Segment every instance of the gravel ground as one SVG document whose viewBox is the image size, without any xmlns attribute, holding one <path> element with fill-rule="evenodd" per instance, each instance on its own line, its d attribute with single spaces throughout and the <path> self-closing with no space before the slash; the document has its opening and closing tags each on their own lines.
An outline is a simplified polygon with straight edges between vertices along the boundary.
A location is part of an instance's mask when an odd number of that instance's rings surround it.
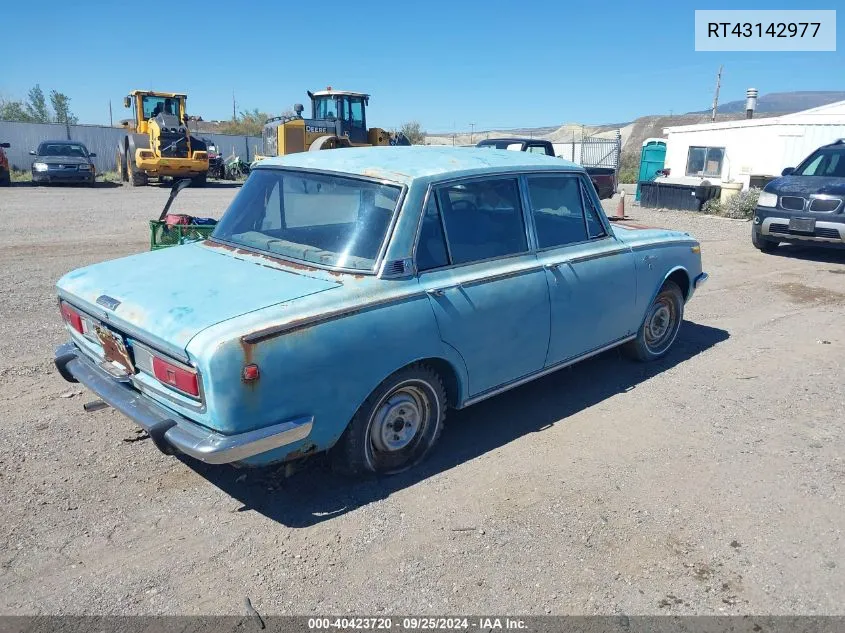
<svg viewBox="0 0 845 633">
<path fill-rule="evenodd" d="M 246 471 L 206 467 L 160 454 L 126 419 L 110 410 L 84 415 L 81 406 L 91 395 L 61 380 L 52 367 L 52 350 L 65 339 L 54 300 L 54 280 L 71 268 L 147 249 L 147 220 L 157 215 L 168 194 L 167 189 L 104 187 L 96 189 L 14 187 L 0 192 L 0 497 L 0 614 L 241 614 L 245 595 L 262 614 L 285 613 L 739 614 L 845 614 L 845 548 L 843 544 L 845 469 L 843 362 L 845 347 L 845 256 L 782 247 L 777 255 L 762 255 L 750 246 L 748 223 L 683 213 L 627 208 L 638 222 L 688 230 L 700 239 L 710 282 L 694 297 L 674 351 L 659 363 L 642 366 L 612 351 L 451 416 L 437 451 L 423 467 L 399 477 L 355 482 L 334 477 L 318 458 L 286 480 L 277 470 Z M 178 209 L 218 217 L 237 189 L 219 187 L 182 192 Z"/>
</svg>

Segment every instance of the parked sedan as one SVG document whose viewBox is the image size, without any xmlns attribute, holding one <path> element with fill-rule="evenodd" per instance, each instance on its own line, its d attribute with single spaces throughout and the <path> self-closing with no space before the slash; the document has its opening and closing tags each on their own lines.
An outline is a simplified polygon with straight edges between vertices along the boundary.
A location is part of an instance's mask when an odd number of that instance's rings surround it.
<svg viewBox="0 0 845 633">
<path fill-rule="evenodd" d="M 752 245 L 764 252 L 771 252 L 782 242 L 821 247 L 845 248 L 845 138 L 816 150 L 797 167 L 784 169 L 782 177 L 769 182 L 760 194 L 752 225 Z"/>
<path fill-rule="evenodd" d="M 96 175 L 96 169 L 92 160 L 97 154 L 88 152 L 87 148 L 81 143 L 74 141 L 45 141 L 40 144 L 36 150 L 30 152 L 35 158 L 31 168 L 33 182 L 37 184 L 62 182 L 67 183 L 83 183 L 94 186 Z"/>
<path fill-rule="evenodd" d="M 269 464 L 328 450 L 334 462 L 346 471 L 392 473 L 416 464 L 432 449 L 443 429 L 447 408 L 463 408 L 621 344 L 635 357 L 646 362 L 666 355 L 678 335 L 686 303 L 703 280 L 699 243 L 686 232 L 610 226 L 584 169 L 567 161 L 525 153 L 456 148 L 380 147 L 294 154 L 262 161 L 253 171 L 208 240 L 95 264 L 66 274 L 58 283 L 59 306 L 71 340 L 56 351 L 55 364 L 65 380 L 81 383 L 146 430 L 163 453 L 183 453 L 209 463 Z M 185 283 L 162 284 L 176 272 Z"/>
</svg>

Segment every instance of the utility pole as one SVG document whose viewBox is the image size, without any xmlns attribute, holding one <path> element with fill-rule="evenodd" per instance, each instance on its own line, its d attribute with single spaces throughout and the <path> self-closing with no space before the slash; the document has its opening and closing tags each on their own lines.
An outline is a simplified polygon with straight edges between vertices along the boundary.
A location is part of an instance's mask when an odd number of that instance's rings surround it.
<svg viewBox="0 0 845 633">
<path fill-rule="evenodd" d="M 711 117 L 711 122 L 715 121 L 716 117 L 720 87 L 721 78 L 723 67 L 721 64 L 717 75 L 717 79 L 715 91 Z"/>
<path fill-rule="evenodd" d="M 473 144 L 473 140 L 475 123 L 473 122 L 470 123 L 471 129 L 470 142 L 471 146 Z"/>
<path fill-rule="evenodd" d="M 112 104 L 110 99 L 109 101 L 109 111 L 110 123 L 110 127 L 113 127 L 113 123 Z"/>
</svg>

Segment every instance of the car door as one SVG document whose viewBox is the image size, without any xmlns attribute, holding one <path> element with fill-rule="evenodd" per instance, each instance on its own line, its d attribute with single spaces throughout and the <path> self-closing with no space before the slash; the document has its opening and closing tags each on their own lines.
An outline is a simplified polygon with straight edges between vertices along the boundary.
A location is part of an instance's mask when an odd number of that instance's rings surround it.
<svg viewBox="0 0 845 633">
<path fill-rule="evenodd" d="M 550 327 L 548 287 L 543 269 L 529 248 L 517 177 L 462 181 L 435 187 L 430 191 L 421 226 L 416 258 L 420 284 L 428 295 L 443 342 L 456 350 L 464 360 L 468 374 L 468 396 L 475 396 L 542 369 L 545 361 Z"/>
<path fill-rule="evenodd" d="M 633 254 L 628 247 L 616 239 L 603 216 L 596 209 L 585 178 L 576 173 L 526 176 L 524 180 L 528 206 L 538 248 L 538 261 L 543 265 L 549 290 L 551 314 L 549 349 L 545 363 L 547 367 L 593 352 L 633 334 L 638 325 L 635 311 L 636 291 L 636 272 Z"/>
</svg>

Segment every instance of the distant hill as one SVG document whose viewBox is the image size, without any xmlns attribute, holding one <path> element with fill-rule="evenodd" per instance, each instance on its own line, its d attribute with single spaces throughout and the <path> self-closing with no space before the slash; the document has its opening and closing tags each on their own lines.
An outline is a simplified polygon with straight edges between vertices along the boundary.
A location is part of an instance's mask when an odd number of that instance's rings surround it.
<svg viewBox="0 0 845 633">
<path fill-rule="evenodd" d="M 634 154 L 638 156 L 643 140 L 652 137 L 663 137 L 663 129 L 667 127 L 710 122 L 710 110 L 677 115 L 648 115 L 627 123 L 599 125 L 583 125 L 575 123 L 552 126 L 493 131 L 476 130 L 472 137 L 465 132 L 428 134 L 425 141 L 430 144 L 467 145 L 478 140 L 500 136 L 527 136 L 559 142 L 565 142 L 577 139 L 582 133 L 610 136 L 618 129 L 621 134 L 623 145 L 623 154 Z M 759 97 L 755 116 L 760 118 L 786 114 L 845 100 L 845 91 L 798 91 L 765 94 Z M 718 106 L 716 121 L 722 121 L 745 119 L 745 99 L 723 103 Z"/>
<path fill-rule="evenodd" d="M 776 113 L 783 114 L 795 112 L 845 100 L 845 91 L 796 91 L 792 92 L 769 93 L 758 97 L 756 113 Z M 717 112 L 725 114 L 745 112 L 746 101 L 744 99 L 719 104 Z M 710 109 L 697 112 L 689 113 L 694 114 L 710 113 Z"/>
</svg>

